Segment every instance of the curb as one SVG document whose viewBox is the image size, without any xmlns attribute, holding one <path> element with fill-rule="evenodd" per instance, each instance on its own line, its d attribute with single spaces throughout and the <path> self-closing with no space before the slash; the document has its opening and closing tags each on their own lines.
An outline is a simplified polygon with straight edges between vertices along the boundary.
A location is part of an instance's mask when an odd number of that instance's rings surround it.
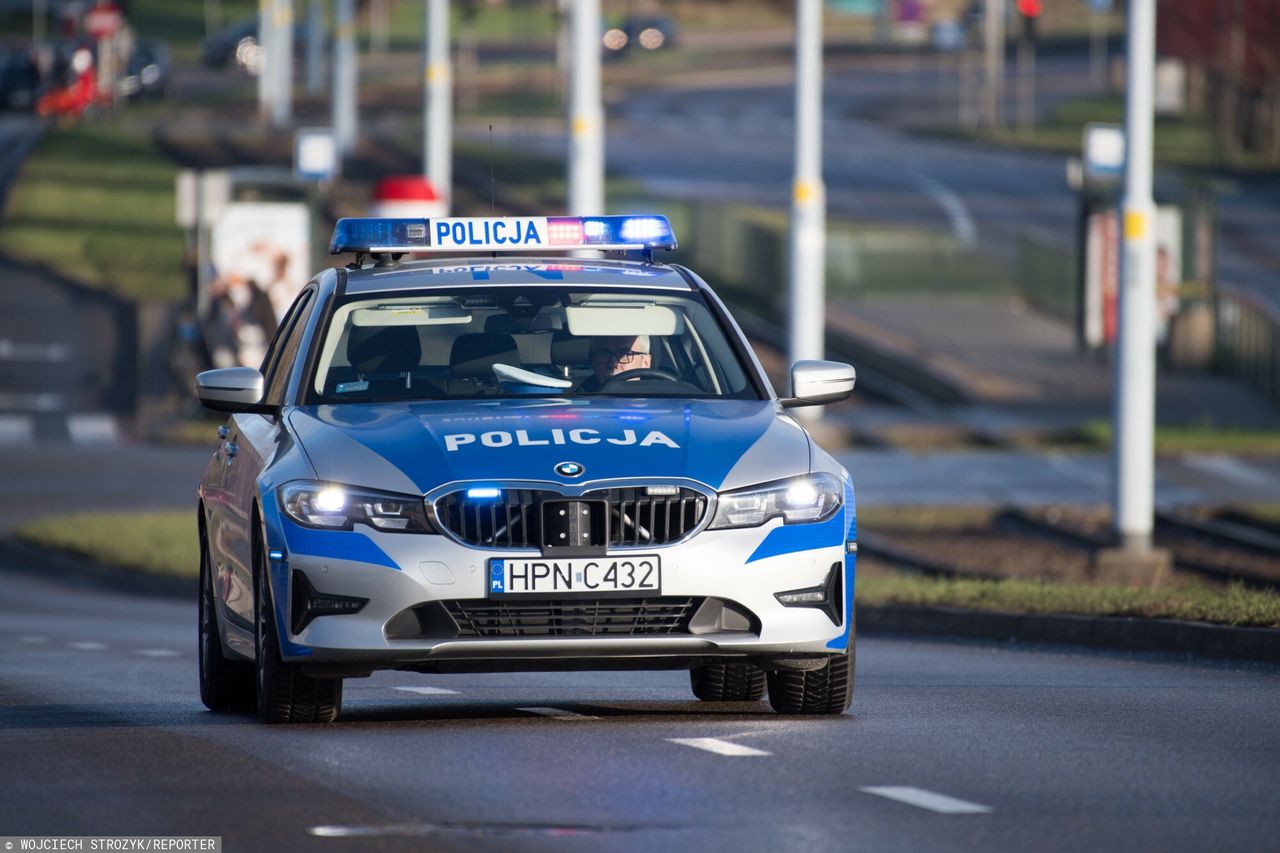
<svg viewBox="0 0 1280 853">
<path fill-rule="evenodd" d="M 957 608 L 887 605 L 883 606 L 858 606 L 856 616 L 859 630 L 872 634 L 906 634 L 973 638 L 1008 642 L 1062 644 L 1118 651 L 1166 652 L 1236 659 L 1280 662 L 1280 629 L 1238 627 L 1176 620 L 974 611 Z"/>
<path fill-rule="evenodd" d="M 5 569 L 13 569 L 28 575 L 40 576 L 56 580 L 73 579 L 80 585 L 152 597 L 195 600 L 197 589 L 197 579 L 151 574 L 139 571 L 114 567 L 74 553 L 43 548 L 10 536 L 0 539 L 0 561 Z"/>
</svg>

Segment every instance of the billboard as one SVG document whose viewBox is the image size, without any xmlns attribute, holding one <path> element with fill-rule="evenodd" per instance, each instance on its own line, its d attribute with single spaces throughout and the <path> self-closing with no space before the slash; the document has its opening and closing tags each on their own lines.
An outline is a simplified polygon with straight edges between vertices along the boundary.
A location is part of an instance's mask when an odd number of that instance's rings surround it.
<svg viewBox="0 0 1280 853">
<path fill-rule="evenodd" d="M 309 278 L 310 250 L 310 217 L 306 204 L 291 202 L 230 202 L 222 209 L 212 229 L 207 294 L 199 302 L 205 308 L 201 319 L 214 366 L 260 366 L 277 323 Z"/>
</svg>

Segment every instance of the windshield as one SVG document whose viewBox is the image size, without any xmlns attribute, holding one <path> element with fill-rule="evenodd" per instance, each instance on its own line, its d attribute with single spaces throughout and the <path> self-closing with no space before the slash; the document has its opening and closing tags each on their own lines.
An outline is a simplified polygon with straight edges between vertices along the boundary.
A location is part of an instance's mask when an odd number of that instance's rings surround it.
<svg viewBox="0 0 1280 853">
<path fill-rule="evenodd" d="M 531 287 L 498 289 L 479 294 L 474 290 L 353 297 L 338 305 L 320 341 L 316 370 L 308 389 L 309 403 L 329 403 L 534 396 L 608 396 L 761 399 L 748 371 L 700 294 Z"/>
</svg>

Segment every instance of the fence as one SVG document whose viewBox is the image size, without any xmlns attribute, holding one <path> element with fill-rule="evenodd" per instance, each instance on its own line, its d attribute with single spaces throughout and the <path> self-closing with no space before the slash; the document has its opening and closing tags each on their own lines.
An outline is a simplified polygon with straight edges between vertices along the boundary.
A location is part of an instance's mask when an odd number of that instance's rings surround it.
<svg viewBox="0 0 1280 853">
<path fill-rule="evenodd" d="M 1280 401 L 1280 308 L 1256 295 L 1225 284 L 1219 284 L 1215 302 L 1215 364 L 1218 369 L 1245 382 L 1274 401 Z"/>
</svg>

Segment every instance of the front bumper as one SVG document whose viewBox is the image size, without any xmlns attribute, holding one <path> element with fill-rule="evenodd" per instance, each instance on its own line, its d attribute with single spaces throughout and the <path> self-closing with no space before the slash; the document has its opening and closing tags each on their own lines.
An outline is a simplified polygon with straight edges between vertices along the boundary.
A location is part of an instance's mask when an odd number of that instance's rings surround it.
<svg viewBox="0 0 1280 853">
<path fill-rule="evenodd" d="M 856 556 L 845 544 L 854 524 L 848 505 L 825 523 L 786 526 L 779 519 L 758 528 L 704 531 L 682 543 L 648 549 L 610 551 L 610 555 L 650 553 L 662 556 L 662 599 L 683 598 L 730 603 L 731 610 L 749 613 L 749 619 L 730 618 L 720 627 L 705 620 L 693 631 L 627 635 L 449 636 L 448 627 L 409 639 L 395 638 L 407 611 L 435 602 L 483 602 L 488 596 L 488 559 L 520 554 L 465 546 L 441 535 L 410 535 L 381 532 L 360 526 L 351 532 L 302 528 L 274 512 L 267 520 L 268 542 L 281 557 L 271 562 L 270 573 L 283 658 L 312 665 L 347 666 L 352 673 L 387 668 L 425 669 L 614 668 L 676 668 L 715 658 L 802 658 L 835 654 L 847 649 Z M 318 594 L 368 599 L 359 612 L 318 616 L 294 633 L 295 588 L 302 579 Z M 819 607 L 781 605 L 775 593 L 821 585 L 834 570 L 841 574 L 838 625 Z M 507 596 L 504 601 L 547 601 L 523 596 Z"/>
</svg>

